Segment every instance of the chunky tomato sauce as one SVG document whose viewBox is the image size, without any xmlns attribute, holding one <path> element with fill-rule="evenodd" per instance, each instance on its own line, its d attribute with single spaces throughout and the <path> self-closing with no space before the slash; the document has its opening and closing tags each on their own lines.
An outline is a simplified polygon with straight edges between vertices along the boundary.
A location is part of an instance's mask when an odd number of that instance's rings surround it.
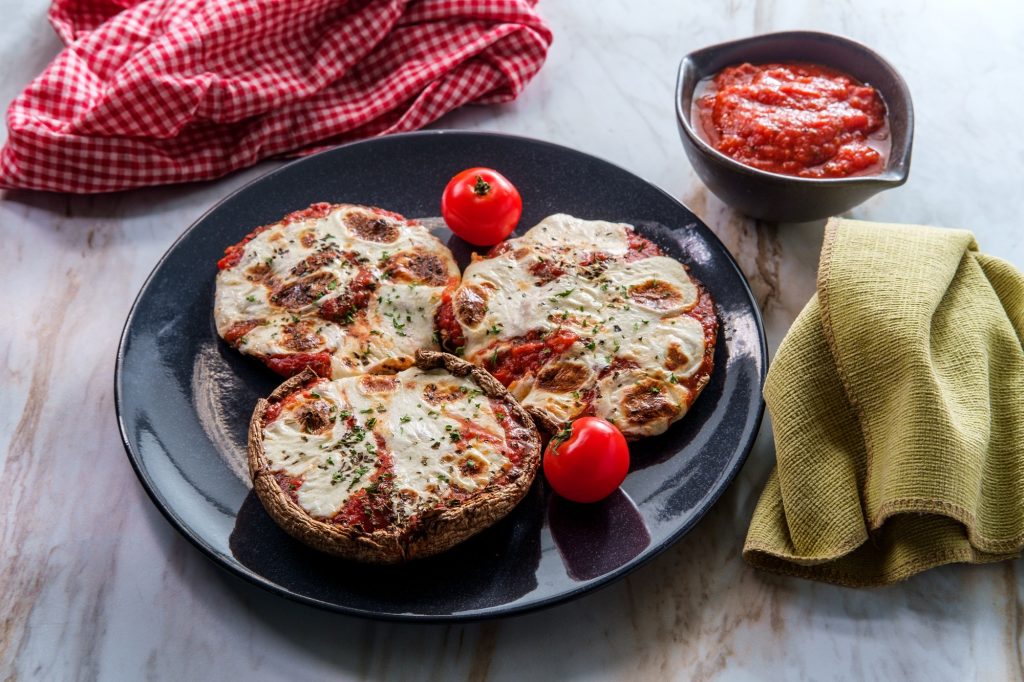
<svg viewBox="0 0 1024 682">
<path fill-rule="evenodd" d="M 565 329 L 559 329 L 545 336 L 539 331 L 531 332 L 521 339 L 515 341 L 511 346 L 500 350 L 495 348 L 490 357 L 484 356 L 484 367 L 496 378 L 506 386 L 516 379 L 534 371 L 551 358 L 559 356 L 571 347 L 579 338 L 575 333 Z"/>
<path fill-rule="evenodd" d="M 645 259 L 646 258 L 665 255 L 660 247 L 655 243 L 632 230 L 627 230 L 627 242 L 628 250 L 624 258 L 628 262 Z"/>
<path fill-rule="evenodd" d="M 347 323 L 352 321 L 355 314 L 368 306 L 372 294 L 377 288 L 377 283 L 370 271 L 365 268 L 360 268 L 344 294 L 327 300 L 319 307 L 318 314 L 321 318 L 338 323 Z"/>
<path fill-rule="evenodd" d="M 387 449 L 384 439 L 378 434 L 374 434 L 379 458 L 376 471 L 370 476 L 371 485 L 352 494 L 341 509 L 332 519 L 335 524 L 352 527 L 360 527 L 363 531 L 368 532 L 389 527 L 394 522 L 394 511 L 392 505 L 392 500 L 394 489 L 394 469 L 392 455 Z"/>
<path fill-rule="evenodd" d="M 443 292 L 441 302 L 435 314 L 435 326 L 439 335 L 443 349 L 452 352 L 465 346 L 466 340 L 461 326 L 455 316 L 452 295 L 456 287 L 450 286 Z"/>
<path fill-rule="evenodd" d="M 744 164 L 765 171 L 810 178 L 830 178 L 876 173 L 882 170 L 888 144 L 888 135 L 885 104 L 876 90 L 839 71 L 809 64 L 778 64 L 754 65 L 746 63 L 724 69 L 710 81 L 701 85 L 694 99 L 693 119 L 701 135 L 719 151 Z"/>
<path fill-rule="evenodd" d="M 308 366 L 321 377 L 328 377 L 332 375 L 331 364 L 331 354 L 325 351 L 317 353 L 301 353 L 272 355 L 263 357 L 263 362 L 273 371 L 281 375 L 288 377 L 298 374 Z"/>
<path fill-rule="evenodd" d="M 228 343 L 237 347 L 240 340 L 254 328 L 261 325 L 264 321 L 261 319 L 254 319 L 237 322 L 227 329 L 223 335 L 224 340 Z"/>
</svg>

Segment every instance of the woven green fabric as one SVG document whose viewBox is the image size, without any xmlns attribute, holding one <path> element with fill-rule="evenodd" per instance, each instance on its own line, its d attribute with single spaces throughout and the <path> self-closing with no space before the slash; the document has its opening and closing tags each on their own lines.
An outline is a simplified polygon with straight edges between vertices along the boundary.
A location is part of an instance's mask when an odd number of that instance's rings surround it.
<svg viewBox="0 0 1024 682">
<path fill-rule="evenodd" d="M 783 341 L 767 377 L 765 396 L 772 418 L 778 462 L 756 507 L 744 548 L 744 559 L 759 568 L 852 586 L 888 584 L 946 562 L 990 562 L 1019 555 L 1024 538 L 1024 276 L 1006 262 L 979 253 L 972 234 L 966 231 L 831 219 L 827 225 L 815 297 L 806 306 Z"/>
</svg>

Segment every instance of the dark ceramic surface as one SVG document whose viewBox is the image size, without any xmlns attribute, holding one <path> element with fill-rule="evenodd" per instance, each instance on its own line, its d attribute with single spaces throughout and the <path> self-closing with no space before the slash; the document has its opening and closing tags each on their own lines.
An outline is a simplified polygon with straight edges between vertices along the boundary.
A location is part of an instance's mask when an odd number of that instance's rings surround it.
<svg viewBox="0 0 1024 682">
<path fill-rule="evenodd" d="M 684 149 L 698 176 L 723 201 L 747 215 L 772 221 L 803 222 L 840 214 L 882 190 L 902 185 L 908 178 L 913 137 L 914 117 L 910 93 L 904 81 L 892 66 L 876 53 L 855 41 L 826 33 L 796 31 L 762 35 L 703 48 L 685 56 L 680 65 L 675 96 L 676 117 Z M 808 62 L 841 70 L 876 88 L 886 104 L 892 144 L 888 161 L 881 174 L 859 177 L 818 179 L 787 176 L 751 168 L 715 150 L 697 134 L 690 120 L 694 91 L 700 80 L 714 75 L 726 67 L 745 62 L 760 64 L 778 62 Z"/>
<path fill-rule="evenodd" d="M 729 484 L 752 446 L 764 411 L 761 395 L 767 355 L 760 317 L 743 277 L 723 245 L 689 210 L 654 186 L 611 164 L 566 148 L 527 139 L 481 133 L 431 132 L 389 137 L 348 145 L 297 161 L 251 183 L 220 203 L 183 234 L 159 263 L 141 291 L 126 324 L 117 359 L 116 405 L 127 454 L 149 495 L 173 525 L 216 562 L 249 581 L 296 600 L 350 614 L 409 620 L 466 620 L 525 611 L 570 599 L 617 579 L 649 559 L 690 530 Z M 211 313 L 216 263 L 224 248 L 257 226 L 318 201 L 372 203 L 414 217 L 436 216 L 442 188 L 454 173 L 473 164 L 497 167 L 519 187 L 524 201 L 523 228 L 554 212 L 630 222 L 692 268 L 713 294 L 721 324 L 714 375 L 688 416 L 665 434 L 633 445 L 633 467 L 620 491 L 601 504 L 580 507 L 553 497 L 539 478 L 523 503 L 501 522 L 444 555 L 398 567 L 366 567 L 316 553 L 295 542 L 276 527 L 228 462 L 243 463 L 247 423 L 256 399 L 269 393 L 280 380 L 259 364 L 232 351 L 216 337 Z M 471 250 L 440 226 L 435 231 L 464 265 Z"/>
</svg>

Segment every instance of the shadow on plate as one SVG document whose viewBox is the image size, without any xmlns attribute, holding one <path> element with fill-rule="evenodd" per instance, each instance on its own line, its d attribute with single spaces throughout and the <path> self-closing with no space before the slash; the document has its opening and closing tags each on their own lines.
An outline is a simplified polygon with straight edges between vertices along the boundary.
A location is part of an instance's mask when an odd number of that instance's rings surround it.
<svg viewBox="0 0 1024 682">
<path fill-rule="evenodd" d="M 603 501 L 592 504 L 577 504 L 551 494 L 548 506 L 548 516 L 551 533 L 569 576 L 577 582 L 595 579 L 613 571 L 640 554 L 650 543 L 651 539 L 642 515 L 624 492 L 619 489 Z"/>
<path fill-rule="evenodd" d="M 504 519 L 449 551 L 437 556 L 400 565 L 384 566 L 357 563 L 318 552 L 291 538 L 273 522 L 254 493 L 250 492 L 238 512 L 235 526 L 229 541 L 232 553 L 239 562 L 269 581 L 299 595 L 333 604 L 345 604 L 349 609 L 371 611 L 381 615 L 408 613 L 443 615 L 507 604 L 536 589 L 541 550 L 540 535 L 544 517 L 544 494 L 538 481 L 518 506 Z"/>
</svg>

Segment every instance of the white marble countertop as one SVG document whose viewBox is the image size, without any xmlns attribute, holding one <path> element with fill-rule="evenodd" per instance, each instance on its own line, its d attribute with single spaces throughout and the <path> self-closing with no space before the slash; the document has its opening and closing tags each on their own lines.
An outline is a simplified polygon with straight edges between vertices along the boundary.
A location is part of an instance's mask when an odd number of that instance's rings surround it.
<svg viewBox="0 0 1024 682">
<path fill-rule="evenodd" d="M 298 606 L 243 583 L 215 566 L 170 527 L 145 495 L 126 460 L 114 420 L 112 373 L 117 340 L 133 297 L 157 259 L 184 228 L 229 191 L 273 166 L 269 163 L 215 182 L 86 198 L 13 191 L 0 195 L 0 262 L 4 323 L 0 329 L 0 501 L 0 676 L 27 679 L 268 679 L 383 678 L 410 679 L 749 679 L 1010 679 L 1022 676 L 1024 609 L 1018 563 L 943 567 L 891 588 L 860 591 L 762 574 L 742 563 L 740 551 L 752 508 L 774 459 L 768 420 L 755 449 L 735 484 L 695 530 L 662 556 L 621 582 L 564 606 L 516 618 L 470 625 L 424 626 L 365 622 Z M 547 139 L 605 157 L 660 185 L 690 206 L 729 245 L 750 280 L 765 314 L 773 350 L 812 291 L 823 225 L 763 225 L 736 215 L 703 189 L 684 158 L 673 121 L 672 90 L 677 62 L 686 51 L 714 42 L 774 30 L 808 28 L 842 33 L 868 43 L 892 61 L 909 82 L 918 115 L 911 181 L 852 210 L 853 217 L 971 228 L 983 249 L 1024 267 L 1024 230 L 1020 226 L 1024 149 L 1018 133 L 1024 104 L 1019 67 L 1024 63 L 1024 4 L 999 3 L 779 0 L 605 2 L 546 0 L 540 6 L 557 36 L 547 64 L 517 103 L 500 107 L 473 108 L 448 116 L 438 125 L 503 131 Z M 0 0 L 0 101 L 5 105 L 56 53 L 60 45 L 44 19 L 46 1 Z"/>
</svg>

